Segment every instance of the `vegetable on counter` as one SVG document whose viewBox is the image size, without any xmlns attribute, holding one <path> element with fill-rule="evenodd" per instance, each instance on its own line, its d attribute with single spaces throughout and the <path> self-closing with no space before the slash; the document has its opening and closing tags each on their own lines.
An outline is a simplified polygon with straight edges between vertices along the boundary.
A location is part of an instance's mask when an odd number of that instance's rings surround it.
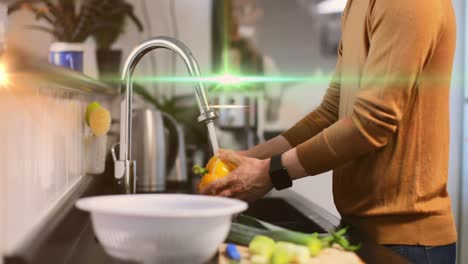
<svg viewBox="0 0 468 264">
<path fill-rule="evenodd" d="M 213 156 L 207 164 L 205 168 L 203 168 L 197 165 L 193 166 L 192 171 L 196 174 L 203 175 L 203 176 L 198 186 L 199 191 L 200 190 L 217 180 L 225 177 L 233 170 L 237 167 L 233 164 L 228 162 L 223 161 L 216 156 Z"/>
<path fill-rule="evenodd" d="M 339 245 L 344 249 L 348 251 L 356 251 L 360 249 L 362 244 L 352 245 L 350 243 L 344 236 L 345 235 L 347 231 L 347 227 L 346 227 L 336 232 L 332 231 L 330 236 L 328 237 L 330 238 L 323 238 L 331 241 L 329 245 L 330 247 L 331 245 L 331 244 L 335 243 Z"/>
<path fill-rule="evenodd" d="M 317 232 L 311 235 L 287 230 L 281 231 L 272 231 L 270 235 L 275 241 L 284 241 L 308 247 L 311 256 L 315 256 L 319 254 L 322 248 L 322 242 L 319 238 Z"/>
<path fill-rule="evenodd" d="M 272 255 L 275 248 L 275 241 L 272 239 L 266 236 L 260 235 L 254 237 L 254 239 L 250 242 L 249 247 L 249 251 L 252 255 L 257 256 L 261 256 L 265 259 L 270 259 Z"/>
<path fill-rule="evenodd" d="M 281 244 L 285 242 L 277 242 L 279 243 L 275 245 L 274 252 L 271 258 L 270 263 L 273 264 L 289 264 L 291 261 L 292 252 L 293 250 L 290 245 L 286 244 Z"/>
<path fill-rule="evenodd" d="M 267 235 L 271 232 L 270 231 L 253 227 L 248 226 L 238 223 L 233 222 L 231 225 L 231 228 L 229 232 L 227 240 L 230 242 L 241 245 L 245 246 L 249 246 L 251 241 L 258 235 L 262 235 L 269 236 Z"/>
<path fill-rule="evenodd" d="M 282 264 L 295 263 L 299 264 L 306 263 L 312 257 L 316 257 L 320 254 L 322 250 L 339 245 L 344 251 L 355 251 L 359 249 L 361 245 L 351 245 L 345 236 L 348 228 L 344 228 L 337 231 L 333 231 L 328 234 L 320 234 L 316 233 L 310 234 L 292 231 L 272 225 L 251 217 L 241 215 L 232 223 L 230 232 L 228 236 L 228 241 L 242 245 L 248 246 L 251 257 L 250 261 L 254 264 Z"/>
<path fill-rule="evenodd" d="M 289 242 L 284 242 L 280 241 L 275 244 L 274 252 L 271 261 L 272 264 L 286 264 L 290 263 L 303 264 L 307 262 L 310 258 L 310 254 L 307 247 L 299 245 L 294 244 Z"/>
</svg>

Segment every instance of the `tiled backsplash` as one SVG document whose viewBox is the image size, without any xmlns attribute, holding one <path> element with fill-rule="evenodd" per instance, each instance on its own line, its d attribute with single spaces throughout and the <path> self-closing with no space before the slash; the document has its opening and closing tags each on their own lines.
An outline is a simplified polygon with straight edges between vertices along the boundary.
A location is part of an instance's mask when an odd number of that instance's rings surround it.
<svg viewBox="0 0 468 264">
<path fill-rule="evenodd" d="M 85 175 L 85 133 L 89 133 L 85 126 L 84 117 L 86 105 L 92 98 L 88 95 L 67 91 L 57 85 L 49 83 L 37 83 L 32 87 L 17 89 L 10 87 L 0 87 L 0 220 L 0 246 L 7 253 L 17 247 L 71 188 Z"/>
</svg>

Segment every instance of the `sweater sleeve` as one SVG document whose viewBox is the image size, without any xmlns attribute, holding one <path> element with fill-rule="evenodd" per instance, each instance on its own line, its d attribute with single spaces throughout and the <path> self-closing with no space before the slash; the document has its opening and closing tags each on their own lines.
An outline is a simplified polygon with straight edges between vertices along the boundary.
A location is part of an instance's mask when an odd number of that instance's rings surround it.
<svg viewBox="0 0 468 264">
<path fill-rule="evenodd" d="M 297 148 L 299 160 L 309 175 L 315 175 L 337 167 L 377 148 L 384 147 L 394 135 L 410 104 L 418 89 L 418 84 L 425 64 L 428 59 L 437 40 L 439 27 L 441 22 L 433 8 L 422 6 L 415 7 L 413 2 L 404 0 L 393 1 L 374 1 L 373 8 L 368 15 L 369 53 L 362 73 L 360 86 L 353 106 L 353 110 L 350 116 L 335 123 L 312 138 L 301 144 Z"/>
<path fill-rule="evenodd" d="M 320 105 L 320 106 L 310 113 L 288 130 L 282 133 L 282 136 L 288 141 L 291 146 L 295 147 L 316 135 L 334 123 L 338 120 L 339 98 L 340 94 L 341 76 L 341 55 L 342 47 L 340 43 L 338 51 L 338 58 L 334 74 L 332 80 Z"/>
</svg>

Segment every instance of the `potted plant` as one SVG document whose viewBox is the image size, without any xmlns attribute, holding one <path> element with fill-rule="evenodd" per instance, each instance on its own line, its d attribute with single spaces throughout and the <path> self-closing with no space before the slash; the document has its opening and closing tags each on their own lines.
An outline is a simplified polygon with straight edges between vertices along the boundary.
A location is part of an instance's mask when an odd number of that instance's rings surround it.
<svg viewBox="0 0 468 264">
<path fill-rule="evenodd" d="M 97 26 L 94 22 L 94 15 L 99 5 L 100 0 L 85 0 L 81 6 L 77 15 L 75 1 L 71 0 L 59 0 L 55 1 L 47 0 L 19 0 L 10 4 L 8 12 L 10 14 L 20 10 L 27 10 L 31 12 L 35 15 L 36 20 L 41 20 L 47 22 L 48 26 L 31 25 L 29 28 L 47 32 L 54 36 L 55 42 L 50 45 L 50 62 L 54 64 L 64 66 L 79 71 L 83 71 L 83 42 L 87 39 Z"/>
<path fill-rule="evenodd" d="M 113 26 L 109 28 L 100 28 L 93 32 L 92 36 L 95 40 L 97 47 L 96 55 L 97 57 L 98 68 L 101 79 L 111 82 L 117 77 L 119 76 L 122 53 L 121 50 L 112 49 L 112 46 L 117 40 L 124 30 L 125 22 L 127 17 L 132 20 L 140 32 L 143 30 L 143 25 L 134 13 L 132 5 L 123 0 L 115 0 L 111 1 L 103 1 L 107 3 L 105 7 L 106 11 L 96 18 L 96 22 L 99 24 L 111 23 Z"/>
<path fill-rule="evenodd" d="M 18 10 L 27 10 L 31 12 L 35 15 L 36 20 L 45 21 L 49 26 L 30 25 L 29 28 L 43 31 L 52 34 L 56 42 L 50 46 L 50 62 L 80 71 L 83 69 L 83 42 L 89 37 L 95 33 L 102 30 L 112 31 L 121 26 L 112 21 L 107 21 L 101 18 L 116 11 L 121 12 L 118 6 L 113 3 L 124 1 L 108 0 L 82 0 L 80 5 L 76 4 L 76 0 L 18 0 L 10 4 L 8 12 L 10 14 Z"/>
</svg>

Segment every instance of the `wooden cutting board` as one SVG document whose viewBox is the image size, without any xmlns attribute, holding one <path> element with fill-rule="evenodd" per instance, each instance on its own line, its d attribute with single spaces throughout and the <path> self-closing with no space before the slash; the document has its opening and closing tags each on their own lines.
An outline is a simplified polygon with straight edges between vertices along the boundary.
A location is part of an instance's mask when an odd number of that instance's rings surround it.
<svg viewBox="0 0 468 264">
<path fill-rule="evenodd" d="M 308 264 L 334 264 L 338 263 L 343 264 L 365 264 L 354 252 L 343 251 L 342 249 L 332 247 L 322 250 L 320 254 L 316 257 L 312 258 L 308 261 Z M 218 264 L 230 264 L 231 260 L 225 255 L 226 244 L 222 244 L 219 248 L 218 260 Z M 242 258 L 239 264 L 250 264 L 250 256 L 248 248 L 243 246 L 237 246 Z"/>
</svg>

